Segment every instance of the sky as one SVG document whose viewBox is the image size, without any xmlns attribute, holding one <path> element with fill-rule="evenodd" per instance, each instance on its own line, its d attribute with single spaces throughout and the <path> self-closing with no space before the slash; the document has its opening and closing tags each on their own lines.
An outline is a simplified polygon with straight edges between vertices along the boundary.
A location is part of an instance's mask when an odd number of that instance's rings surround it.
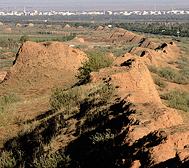
<svg viewBox="0 0 189 168">
<path fill-rule="evenodd" d="M 169 9 L 173 4 L 176 8 L 177 7 L 189 8 L 189 0 L 139 0 L 0 0 L 0 9 L 13 7 L 14 8 L 25 7 L 32 8 L 30 7 L 37 8 L 51 9 L 76 10 L 86 10 L 86 9 L 90 10 L 98 9 L 102 9 L 104 8 L 113 10 L 114 9 L 142 9 L 153 9 L 156 3 L 157 8 L 165 9 Z"/>
<path fill-rule="evenodd" d="M 50 0 L 1 0 L 0 3 L 0 4 L 3 3 L 18 3 L 22 4 L 23 3 L 65 3 L 74 2 L 79 3 L 77 2 L 81 3 L 86 2 L 84 3 L 95 2 L 93 1 L 98 2 L 107 2 L 105 3 L 113 2 L 120 3 L 118 2 L 133 3 L 167 3 L 184 2 L 189 2 L 189 0 L 178 0 L 180 1 L 176 0 L 116 0 L 118 1 L 112 0 L 52 0 L 54 1 Z"/>
</svg>

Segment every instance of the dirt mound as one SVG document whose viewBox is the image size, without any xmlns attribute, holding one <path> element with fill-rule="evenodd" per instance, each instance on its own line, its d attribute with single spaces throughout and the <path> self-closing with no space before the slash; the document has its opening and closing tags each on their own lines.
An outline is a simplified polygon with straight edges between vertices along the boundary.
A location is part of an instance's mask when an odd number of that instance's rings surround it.
<svg viewBox="0 0 189 168">
<path fill-rule="evenodd" d="M 32 23 L 30 23 L 26 26 L 29 27 L 34 27 L 34 24 Z"/>
<path fill-rule="evenodd" d="M 106 26 L 102 29 L 104 30 L 108 30 L 111 29 L 107 26 Z"/>
<path fill-rule="evenodd" d="M 0 24 L 0 26 L 3 26 L 4 25 L 1 21 Z"/>
<path fill-rule="evenodd" d="M 153 100 L 154 102 L 161 103 L 157 90 L 156 91 L 155 86 L 150 74 L 150 73 L 147 68 L 144 64 L 142 60 L 139 58 L 134 57 L 130 54 L 128 54 L 123 57 L 119 57 L 115 59 L 115 64 L 122 67 L 115 67 L 107 68 L 99 70 L 99 72 L 93 72 L 90 74 L 90 78 L 91 82 L 99 82 L 103 79 L 104 81 L 108 80 L 107 81 L 111 79 L 111 81 L 118 89 L 118 94 L 122 97 L 126 97 L 130 92 L 129 100 L 136 103 L 137 102 L 144 103 Z"/>
<path fill-rule="evenodd" d="M 176 46 L 170 44 L 164 43 L 154 50 L 153 49 L 138 47 L 133 47 L 129 52 L 130 54 L 135 55 L 136 55 L 143 58 L 143 60 L 147 62 L 147 64 L 152 65 L 158 66 L 160 65 L 167 66 L 167 64 L 164 65 L 163 62 L 167 62 L 172 60 L 176 60 L 175 61 L 179 58 L 179 55 L 177 51 L 179 51 L 179 48 Z"/>
<path fill-rule="evenodd" d="M 98 26 L 95 30 L 103 30 L 103 27 L 102 26 Z"/>
<path fill-rule="evenodd" d="M 46 28 L 51 28 L 53 26 L 49 25 L 46 25 Z"/>
<path fill-rule="evenodd" d="M 84 43 L 85 42 L 83 38 L 78 38 L 74 41 Z"/>
<path fill-rule="evenodd" d="M 141 42 L 140 47 L 145 48 L 154 49 L 158 47 L 160 45 L 157 43 L 153 42 L 149 39 L 147 38 L 143 38 Z"/>
<path fill-rule="evenodd" d="M 122 28 L 121 28 L 116 29 L 120 32 L 125 32 L 126 30 Z"/>
<path fill-rule="evenodd" d="M 114 31 L 119 31 L 119 28 L 115 27 L 111 30 Z"/>
<path fill-rule="evenodd" d="M 119 32 L 117 31 L 110 36 L 110 39 L 112 39 L 112 42 L 116 42 L 121 43 L 125 42 L 133 44 L 134 43 L 140 43 L 143 37 L 135 34 L 129 31 L 127 31 L 123 29 L 125 31 L 120 32 L 119 30 Z"/>
<path fill-rule="evenodd" d="M 178 115 L 177 111 L 173 109 L 168 108 L 162 104 L 158 93 L 156 89 L 153 81 L 149 71 L 145 65 L 141 58 L 134 57 L 128 53 L 123 57 L 119 57 L 115 59 L 116 67 L 106 68 L 99 70 L 99 72 L 92 72 L 90 75 L 90 81 L 93 83 L 105 82 L 110 84 L 114 84 L 117 89 L 117 95 L 123 99 L 127 102 L 133 102 L 139 110 L 132 115 L 127 118 L 130 120 L 128 127 L 126 128 L 127 132 L 126 136 L 123 142 L 124 143 L 132 145 L 136 141 L 152 132 L 161 128 L 169 127 L 175 125 L 182 124 L 182 117 Z M 143 116 L 140 115 L 142 110 Z"/>
<path fill-rule="evenodd" d="M 78 26 L 77 29 L 81 30 L 82 28 L 83 30 L 83 26 Z"/>
<path fill-rule="evenodd" d="M 65 29 L 71 28 L 71 26 L 67 24 L 62 28 Z"/>
<path fill-rule="evenodd" d="M 3 31 L 10 32 L 11 30 L 11 28 L 7 28 Z"/>
<path fill-rule="evenodd" d="M 43 43 L 37 43 L 28 41 L 22 45 L 19 50 L 16 57 L 15 64 L 11 67 L 6 76 L 2 85 L 8 85 L 12 87 L 16 87 L 24 89 L 39 89 L 41 90 L 51 88 L 56 85 L 61 84 L 68 85 L 71 81 L 72 83 L 76 81 L 75 76 L 77 74 L 77 70 L 81 65 L 81 61 L 85 60 L 85 54 L 81 51 L 77 49 L 74 49 L 63 44 L 59 42 L 47 43 L 49 42 Z"/>
<path fill-rule="evenodd" d="M 0 81 L 3 81 L 7 73 L 6 71 L 1 71 L 0 74 Z"/>
<path fill-rule="evenodd" d="M 18 24 L 17 22 L 16 27 L 22 27 L 22 26 L 19 22 Z"/>
</svg>

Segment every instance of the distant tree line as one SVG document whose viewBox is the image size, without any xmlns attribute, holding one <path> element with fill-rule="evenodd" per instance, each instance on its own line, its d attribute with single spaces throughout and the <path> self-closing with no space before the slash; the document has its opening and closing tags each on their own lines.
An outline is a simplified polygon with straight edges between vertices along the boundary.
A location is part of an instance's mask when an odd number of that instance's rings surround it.
<svg viewBox="0 0 189 168">
<path fill-rule="evenodd" d="M 42 40 L 38 40 L 35 42 L 39 42 L 52 41 L 57 41 L 61 42 L 70 41 L 74 39 L 75 37 L 76 39 L 76 33 L 70 33 L 70 35 L 65 36 L 67 35 L 65 35 L 61 37 L 48 39 Z"/>
</svg>

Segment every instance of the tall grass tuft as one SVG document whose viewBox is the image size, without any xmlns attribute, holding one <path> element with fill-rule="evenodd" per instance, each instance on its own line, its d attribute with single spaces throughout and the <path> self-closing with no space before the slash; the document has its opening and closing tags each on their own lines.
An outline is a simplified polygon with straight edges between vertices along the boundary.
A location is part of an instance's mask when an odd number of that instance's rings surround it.
<svg viewBox="0 0 189 168">
<path fill-rule="evenodd" d="M 16 94 L 13 94 L 9 95 L 5 95 L 1 97 L 0 98 L 0 126 L 4 125 L 8 125 L 6 124 L 13 122 L 14 118 L 14 112 L 15 108 L 14 105 L 17 101 L 18 102 L 22 100 L 22 98 Z"/>
</svg>

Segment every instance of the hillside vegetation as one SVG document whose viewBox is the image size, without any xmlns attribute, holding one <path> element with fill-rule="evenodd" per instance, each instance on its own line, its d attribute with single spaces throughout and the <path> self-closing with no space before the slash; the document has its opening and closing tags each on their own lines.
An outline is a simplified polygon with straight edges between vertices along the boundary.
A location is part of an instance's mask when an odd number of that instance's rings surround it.
<svg viewBox="0 0 189 168">
<path fill-rule="evenodd" d="M 0 74 L 1 79 L 0 92 L 0 167 L 6 168 L 17 167 L 33 167 L 40 168 L 64 167 L 77 168 L 115 167 L 142 168 L 147 167 L 158 168 L 189 167 L 188 152 L 189 129 L 188 125 L 189 117 L 188 111 L 189 101 L 189 68 L 188 37 L 182 37 L 176 39 L 171 36 L 164 36 L 149 34 L 136 34 L 125 29 L 116 27 L 110 29 L 104 26 L 92 27 L 75 27 L 71 24 L 63 27 L 55 25 L 44 27 L 37 24 L 32 27 L 15 27 L 7 24 L 3 26 L 13 28 L 9 34 L 11 38 L 20 29 L 30 33 L 27 39 L 23 37 L 17 44 L 13 42 L 8 47 L 1 44 L 0 61 L 1 65 Z M 61 39 L 64 33 L 73 37 L 65 42 L 54 41 L 54 35 Z M 49 41 L 39 42 L 31 39 L 37 38 L 38 34 L 42 41 L 48 37 Z"/>
</svg>

